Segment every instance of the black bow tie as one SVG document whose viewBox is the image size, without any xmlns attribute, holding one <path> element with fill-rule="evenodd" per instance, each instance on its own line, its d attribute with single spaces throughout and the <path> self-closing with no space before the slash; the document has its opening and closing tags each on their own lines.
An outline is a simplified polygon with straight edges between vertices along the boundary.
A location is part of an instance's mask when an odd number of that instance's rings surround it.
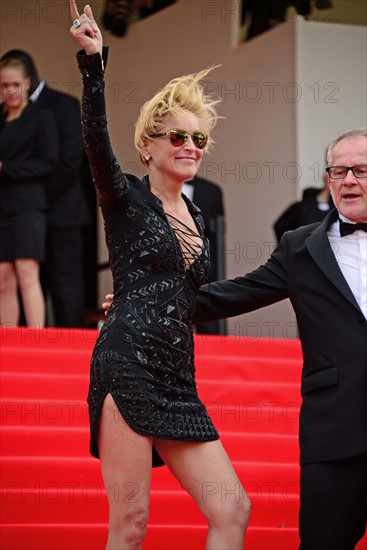
<svg viewBox="0 0 367 550">
<path fill-rule="evenodd" d="M 367 222 L 363 223 L 357 223 L 353 224 L 345 222 L 339 219 L 339 221 L 340 233 L 341 237 L 352 234 L 354 231 L 358 230 L 362 230 L 366 232 L 367 232 Z"/>
</svg>

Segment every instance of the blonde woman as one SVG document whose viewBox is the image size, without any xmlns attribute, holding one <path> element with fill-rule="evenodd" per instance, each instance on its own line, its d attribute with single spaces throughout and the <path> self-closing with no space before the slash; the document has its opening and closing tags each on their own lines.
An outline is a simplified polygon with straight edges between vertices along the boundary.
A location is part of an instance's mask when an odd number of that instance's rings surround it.
<svg viewBox="0 0 367 550">
<path fill-rule="evenodd" d="M 91 453 L 100 459 L 110 509 L 108 549 L 141 549 L 148 521 L 151 474 L 151 468 L 165 463 L 183 487 L 193 498 L 208 521 L 207 549 L 242 549 L 250 511 L 250 504 L 207 412 L 197 393 L 194 363 L 192 317 L 197 289 L 206 279 L 209 265 L 208 244 L 204 238 L 202 218 L 197 208 L 181 193 L 183 182 L 195 175 L 210 140 L 210 133 L 217 119 L 214 100 L 204 98 L 200 80 L 207 75 L 206 71 L 173 80 L 143 106 L 136 126 L 135 145 L 148 174 L 142 180 L 122 172 L 111 148 L 107 129 L 103 84 L 106 49 L 102 47 L 102 36 L 88 5 L 80 16 L 73 0 L 71 0 L 72 34 L 83 49 L 77 56 L 83 79 L 82 121 L 85 144 L 105 222 L 106 236 L 114 282 L 114 300 L 96 344 L 92 359 L 89 397 L 91 432 Z M 223 489 L 203 499 L 203 487 L 208 481 Z M 131 498 L 131 487 L 136 490 Z"/>
</svg>

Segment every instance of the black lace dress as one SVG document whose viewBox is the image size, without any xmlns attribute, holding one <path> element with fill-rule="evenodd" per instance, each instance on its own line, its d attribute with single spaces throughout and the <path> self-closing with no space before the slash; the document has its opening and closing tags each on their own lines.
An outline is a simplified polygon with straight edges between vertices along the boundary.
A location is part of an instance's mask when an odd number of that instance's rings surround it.
<svg viewBox="0 0 367 550">
<path fill-rule="evenodd" d="M 99 418 L 104 398 L 110 393 L 123 417 L 132 429 L 138 433 L 155 438 L 191 441 L 206 441 L 218 439 L 218 434 L 203 404 L 198 397 L 195 376 L 192 319 L 197 289 L 207 280 L 209 264 L 209 247 L 203 232 L 203 222 L 199 209 L 183 196 L 202 239 L 199 246 L 197 236 L 179 222 L 165 214 L 161 201 L 150 191 L 148 177 L 141 179 L 122 172 L 110 146 L 105 111 L 103 74 L 99 55 L 85 56 L 80 53 L 77 57 L 83 80 L 82 119 L 84 140 L 105 222 L 106 239 L 113 278 L 114 299 L 97 341 L 92 357 L 88 400 L 91 430 L 91 454 L 98 457 L 97 434 Z M 163 463 L 153 448 L 153 467 Z"/>
</svg>

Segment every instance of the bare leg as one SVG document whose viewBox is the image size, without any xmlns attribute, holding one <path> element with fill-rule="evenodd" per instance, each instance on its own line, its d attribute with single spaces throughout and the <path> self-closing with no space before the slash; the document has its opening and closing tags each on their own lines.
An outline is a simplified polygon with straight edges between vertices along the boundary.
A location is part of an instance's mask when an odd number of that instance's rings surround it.
<svg viewBox="0 0 367 550">
<path fill-rule="evenodd" d="M 121 415 L 111 395 L 107 394 L 102 409 L 98 441 L 102 472 L 109 503 L 109 533 L 106 549 L 111 550 L 133 550 L 140 549 L 145 535 L 149 512 L 150 489 L 152 461 L 152 439 L 138 434 L 131 429 Z"/>
<path fill-rule="evenodd" d="M 209 527 L 206 546 L 207 550 L 243 550 L 244 538 L 251 512 L 251 504 L 220 441 L 206 442 L 177 442 L 162 440 L 153 440 L 159 453 L 169 468 L 185 490 L 191 495 L 207 519 Z"/>
<path fill-rule="evenodd" d="M 17 293 L 17 283 L 14 265 L 12 262 L 1 262 L 0 265 L 0 325 L 7 324 L 17 325 L 19 321 L 19 305 Z"/>
<path fill-rule="evenodd" d="M 15 261 L 15 266 L 20 289 L 27 326 L 43 328 L 45 324 L 45 303 L 39 279 L 39 262 L 32 259 L 19 259 Z"/>
</svg>

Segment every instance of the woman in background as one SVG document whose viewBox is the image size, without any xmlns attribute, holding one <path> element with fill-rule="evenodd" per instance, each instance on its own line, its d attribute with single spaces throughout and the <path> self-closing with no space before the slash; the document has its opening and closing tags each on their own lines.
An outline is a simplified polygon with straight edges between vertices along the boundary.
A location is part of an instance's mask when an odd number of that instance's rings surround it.
<svg viewBox="0 0 367 550">
<path fill-rule="evenodd" d="M 58 136 L 55 122 L 51 113 L 47 111 L 42 111 L 28 101 L 28 91 L 31 83 L 26 67 L 19 59 L 11 58 L 0 62 L 0 90 L 2 102 L 0 120 L 0 324 L 18 324 L 20 312 L 18 293 L 19 288 L 23 306 L 26 324 L 33 327 L 42 328 L 45 322 L 45 305 L 39 278 L 40 262 L 45 260 L 46 203 L 45 188 L 45 179 L 55 171 L 58 157 Z"/>
</svg>

